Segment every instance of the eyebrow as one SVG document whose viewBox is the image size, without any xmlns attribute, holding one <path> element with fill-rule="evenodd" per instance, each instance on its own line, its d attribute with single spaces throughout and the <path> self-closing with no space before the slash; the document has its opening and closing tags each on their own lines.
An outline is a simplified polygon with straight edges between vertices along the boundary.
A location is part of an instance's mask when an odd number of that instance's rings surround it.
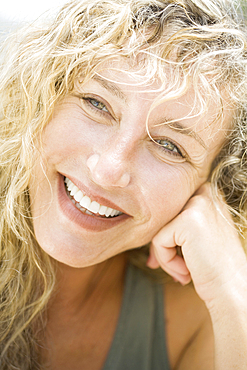
<svg viewBox="0 0 247 370">
<path fill-rule="evenodd" d="M 116 85 L 110 81 L 101 77 L 102 76 L 96 75 L 93 77 L 93 81 L 94 80 L 100 84 L 106 89 L 108 90 L 114 95 L 122 100 L 126 103 L 127 103 L 127 100 L 125 95 L 121 89 Z"/>
</svg>

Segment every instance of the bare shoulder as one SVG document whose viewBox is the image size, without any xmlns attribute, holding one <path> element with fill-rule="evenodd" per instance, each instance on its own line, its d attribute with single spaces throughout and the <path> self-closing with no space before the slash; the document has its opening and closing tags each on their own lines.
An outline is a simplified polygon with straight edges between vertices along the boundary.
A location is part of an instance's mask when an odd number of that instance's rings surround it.
<svg viewBox="0 0 247 370">
<path fill-rule="evenodd" d="M 210 317 L 204 303 L 199 297 L 195 291 L 193 285 L 182 286 L 178 283 L 166 283 L 164 296 L 165 302 L 165 310 L 166 332 L 167 344 L 170 361 L 172 369 L 181 370 L 186 369 L 209 370 L 213 369 L 213 362 L 214 348 L 212 327 Z"/>
</svg>

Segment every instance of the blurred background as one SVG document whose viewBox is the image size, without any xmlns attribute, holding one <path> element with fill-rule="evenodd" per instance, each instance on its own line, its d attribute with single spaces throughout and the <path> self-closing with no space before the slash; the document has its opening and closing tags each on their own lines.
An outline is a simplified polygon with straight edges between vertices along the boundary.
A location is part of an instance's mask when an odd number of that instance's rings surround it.
<svg viewBox="0 0 247 370">
<path fill-rule="evenodd" d="M 61 6 L 68 1 L 66 0 L 8 0 L 0 0 L 0 38 L 7 35 L 5 34 L 20 27 L 21 25 L 31 23 L 35 20 L 49 19 L 51 17 L 57 12 L 57 8 Z M 240 0 L 242 4 L 244 11 L 246 18 L 247 16 L 247 0 Z"/>
<path fill-rule="evenodd" d="M 51 17 L 56 13 L 56 9 L 64 4 L 67 0 L 39 0 L 41 1 L 33 0 L 0 0 L 0 37 L 11 31 L 21 26 L 32 22 L 37 19 L 46 19 Z"/>
</svg>

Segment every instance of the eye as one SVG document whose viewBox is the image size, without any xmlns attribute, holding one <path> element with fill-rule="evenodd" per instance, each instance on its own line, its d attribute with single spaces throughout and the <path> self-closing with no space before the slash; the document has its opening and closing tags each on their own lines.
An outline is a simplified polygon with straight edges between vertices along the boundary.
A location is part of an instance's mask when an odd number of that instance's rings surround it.
<svg viewBox="0 0 247 370">
<path fill-rule="evenodd" d="M 99 111 L 103 111 L 104 112 L 109 113 L 108 109 L 106 108 L 105 104 L 98 100 L 94 98 L 86 97 L 84 97 L 83 100 L 89 105 L 90 105 L 95 108 L 99 110 Z"/>
<path fill-rule="evenodd" d="M 179 149 L 177 145 L 176 145 L 171 141 L 167 139 L 156 139 L 155 142 L 159 145 L 160 149 L 166 152 L 171 155 L 184 158 L 185 157 L 182 153 L 180 149 Z"/>
</svg>

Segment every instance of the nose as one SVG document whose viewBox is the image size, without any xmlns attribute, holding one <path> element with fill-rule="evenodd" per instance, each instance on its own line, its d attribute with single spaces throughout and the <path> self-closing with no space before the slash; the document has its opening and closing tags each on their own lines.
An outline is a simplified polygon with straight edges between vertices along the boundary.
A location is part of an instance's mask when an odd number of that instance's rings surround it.
<svg viewBox="0 0 247 370">
<path fill-rule="evenodd" d="M 114 187 L 118 187 L 123 188 L 127 187 L 130 182 L 130 174 L 128 168 L 126 164 L 126 158 L 124 159 L 121 153 L 121 149 L 117 148 L 112 148 L 100 154 L 94 152 L 87 160 L 87 166 L 90 171 L 92 180 L 97 184 L 105 188 Z"/>
</svg>

